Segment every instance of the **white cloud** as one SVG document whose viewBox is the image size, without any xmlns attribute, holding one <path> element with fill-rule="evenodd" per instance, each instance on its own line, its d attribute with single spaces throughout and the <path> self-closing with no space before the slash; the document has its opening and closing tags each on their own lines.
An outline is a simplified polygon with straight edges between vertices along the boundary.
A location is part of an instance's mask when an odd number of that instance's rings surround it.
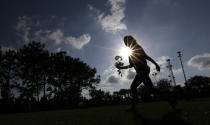
<svg viewBox="0 0 210 125">
<path fill-rule="evenodd" d="M 104 81 L 104 84 L 108 84 L 106 83 L 111 84 L 115 84 L 122 83 L 122 77 L 118 74 L 117 69 L 112 69 L 114 68 L 110 67 L 108 69 L 103 72 L 105 73 L 106 71 L 106 77 Z"/>
<path fill-rule="evenodd" d="M 106 77 L 104 81 L 101 83 L 106 84 L 121 84 L 119 85 L 127 84 L 128 82 L 130 83 L 134 78 L 136 74 L 134 68 L 129 69 L 121 70 L 122 74 L 122 78 L 117 71 L 117 69 L 113 66 L 111 66 L 109 67 L 104 71 L 104 75 L 106 75 Z"/>
<path fill-rule="evenodd" d="M 199 70 L 203 70 L 206 69 L 210 70 L 210 53 L 206 53 L 202 55 L 197 55 L 192 57 L 187 63 L 188 65 L 199 69 Z"/>
<path fill-rule="evenodd" d="M 167 61 L 165 60 L 170 59 L 172 59 L 168 56 L 163 56 L 159 57 L 155 60 L 160 67 L 160 69 L 161 67 L 160 72 L 165 73 L 166 71 L 165 70 L 167 66 Z M 151 64 L 150 66 L 151 70 L 151 74 L 152 73 L 156 72 L 156 69 L 155 65 Z"/>
<path fill-rule="evenodd" d="M 128 70 L 127 70 L 126 74 L 126 78 L 129 80 L 133 80 L 135 78 L 136 74 L 136 73 L 133 68 Z"/>
<path fill-rule="evenodd" d="M 36 32 L 35 33 L 35 38 L 33 39 L 44 41 L 42 42 L 50 41 L 54 41 L 56 45 L 63 43 L 67 45 L 69 45 L 73 47 L 73 48 L 80 49 L 85 45 L 89 43 L 91 39 L 91 36 L 88 34 L 84 34 L 78 37 L 69 36 L 65 36 L 64 34 L 65 33 L 60 30 L 62 29 L 58 29 L 54 31 L 46 30 L 40 30 Z"/>
<path fill-rule="evenodd" d="M 58 29 L 55 31 L 48 34 L 50 35 L 46 36 L 51 40 L 54 40 L 56 44 L 60 44 L 63 40 L 63 36 L 64 38 L 63 33 L 60 29 Z"/>
<path fill-rule="evenodd" d="M 162 57 L 158 57 L 158 58 L 154 60 L 159 64 L 160 68 L 160 72 L 157 72 L 156 69 L 155 65 L 151 64 L 150 67 L 150 76 L 153 80 L 153 78 L 158 80 L 164 78 L 168 78 L 168 76 L 170 73 L 167 67 L 168 66 L 168 62 L 166 60 L 168 59 L 173 60 L 168 56 L 160 56 Z M 174 74 L 178 74 L 182 71 L 181 70 L 180 68 L 176 69 L 173 68 L 173 69 Z M 156 73 L 158 74 L 154 77 L 152 74 L 153 74 Z"/>
<path fill-rule="evenodd" d="M 85 45 L 89 43 L 91 39 L 91 36 L 88 34 L 84 34 L 79 37 L 78 38 L 70 36 L 64 37 L 64 39 L 65 43 L 71 45 L 75 48 L 80 49 Z"/>
<path fill-rule="evenodd" d="M 91 39 L 91 36 L 88 34 L 84 34 L 78 37 L 69 36 L 65 36 L 64 34 L 65 33 L 60 30 L 62 29 L 58 29 L 54 31 L 46 30 L 40 30 L 36 32 L 35 31 L 35 35 L 34 39 L 39 40 L 44 42 L 49 41 L 54 41 L 56 45 L 58 45 L 64 43 L 65 45 L 69 45 L 73 47 L 73 48 L 80 49 L 85 45 L 89 43 Z"/>
<path fill-rule="evenodd" d="M 114 68 L 114 66 L 110 66 L 110 67 L 105 70 L 104 69 L 103 75 L 109 74 Z"/>
<path fill-rule="evenodd" d="M 100 88 L 100 89 L 106 92 L 114 93 L 112 92 L 116 91 L 114 87 L 110 86 L 105 87 L 107 86 L 103 87 Z"/>
<path fill-rule="evenodd" d="M 31 22 L 32 18 L 27 16 L 20 16 L 19 18 L 18 16 L 18 21 L 16 27 L 15 28 L 18 32 L 18 34 L 24 41 L 26 43 L 30 41 L 29 36 L 31 28 L 32 23 Z"/>
<path fill-rule="evenodd" d="M 21 37 L 24 42 L 27 43 L 31 41 L 38 41 L 45 42 L 52 41 L 57 45 L 62 44 L 66 45 L 70 45 L 72 47 L 78 49 L 80 49 L 91 41 L 91 36 L 87 33 L 84 34 L 78 37 L 77 37 L 66 35 L 65 34 L 62 30 L 58 28 L 55 30 L 49 30 L 43 29 L 37 26 L 43 25 L 38 21 L 36 22 L 33 20 L 34 18 L 26 16 L 21 16 L 23 17 L 19 17 L 18 20 L 17 24 L 15 28 L 17 30 L 17 34 Z M 39 28 L 39 30 L 35 30 L 38 28 Z M 52 17 L 55 18 L 57 17 Z M 45 22 L 44 20 L 43 22 Z M 48 22 L 50 22 L 49 20 Z M 32 30 L 33 28 L 33 32 Z"/>
<path fill-rule="evenodd" d="M 40 29 L 40 30 L 34 32 L 33 38 L 32 39 L 36 41 L 43 42 L 45 43 L 46 42 L 49 40 L 49 36 L 48 38 L 49 34 L 53 31 L 48 30 L 44 30 Z"/>
<path fill-rule="evenodd" d="M 115 69 L 113 72 L 113 70 L 109 70 L 112 72 L 108 73 L 110 75 L 105 76 L 107 77 L 101 81 L 100 88 L 101 89 L 105 91 L 108 91 L 112 93 L 112 92 L 117 91 L 120 89 L 125 88 L 129 88 L 130 85 L 132 81 L 130 81 L 132 80 L 127 78 L 128 70 L 122 70 L 123 73 L 122 78 Z"/>
<path fill-rule="evenodd" d="M 120 79 L 120 77 L 115 74 L 114 75 L 110 75 L 107 80 L 108 83 L 113 83 L 111 84 L 119 83 Z"/>
<path fill-rule="evenodd" d="M 127 28 L 126 23 L 125 25 L 122 21 L 125 17 L 125 12 L 124 14 L 125 8 L 126 0 L 108 0 L 108 4 L 110 5 L 110 14 L 105 15 L 105 14 L 96 8 L 91 5 L 89 5 L 89 10 L 93 11 L 95 13 L 96 17 L 97 20 L 102 27 L 102 29 L 106 31 L 106 32 L 110 32 L 114 33 L 121 30 L 126 30 Z"/>
<path fill-rule="evenodd" d="M 158 57 L 156 62 L 161 66 L 164 67 L 166 67 L 167 63 L 166 59 L 167 60 L 168 59 L 172 59 L 168 56 L 160 56 L 162 57 Z"/>
</svg>

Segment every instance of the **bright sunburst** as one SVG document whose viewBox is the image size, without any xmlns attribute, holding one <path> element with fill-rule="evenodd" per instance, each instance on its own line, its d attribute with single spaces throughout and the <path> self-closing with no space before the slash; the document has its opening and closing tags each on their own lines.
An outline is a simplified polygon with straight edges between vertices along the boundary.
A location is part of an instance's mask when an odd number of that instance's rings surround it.
<svg viewBox="0 0 210 125">
<path fill-rule="evenodd" d="M 120 51 L 120 55 L 123 56 L 121 57 L 125 59 L 129 57 L 127 56 L 130 56 L 132 52 L 130 48 L 128 47 L 122 47 Z"/>
</svg>

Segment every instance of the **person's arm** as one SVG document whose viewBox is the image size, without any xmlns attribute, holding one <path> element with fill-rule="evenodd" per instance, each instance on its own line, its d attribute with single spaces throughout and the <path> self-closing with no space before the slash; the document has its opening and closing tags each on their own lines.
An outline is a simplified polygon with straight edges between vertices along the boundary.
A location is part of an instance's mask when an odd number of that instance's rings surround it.
<svg viewBox="0 0 210 125">
<path fill-rule="evenodd" d="M 146 55 L 146 59 L 153 63 L 156 67 L 156 70 L 159 71 L 160 71 L 160 67 L 150 56 Z"/>
<path fill-rule="evenodd" d="M 117 67 L 120 69 L 127 69 L 133 67 L 130 65 L 126 65 L 128 66 Z"/>
<path fill-rule="evenodd" d="M 129 58 L 129 65 L 125 66 L 117 67 L 119 69 L 125 69 L 132 68 L 133 67 L 132 62 L 130 56 Z"/>
</svg>

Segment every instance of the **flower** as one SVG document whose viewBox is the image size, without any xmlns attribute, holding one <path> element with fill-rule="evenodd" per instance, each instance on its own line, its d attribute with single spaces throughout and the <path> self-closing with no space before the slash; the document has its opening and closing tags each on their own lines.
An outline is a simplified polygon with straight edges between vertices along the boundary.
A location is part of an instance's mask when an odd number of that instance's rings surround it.
<svg viewBox="0 0 210 125">
<path fill-rule="evenodd" d="M 115 67 L 119 70 L 117 70 L 119 75 L 122 77 L 121 69 L 120 69 L 124 64 L 124 63 L 120 61 L 122 61 L 122 57 L 120 56 L 115 56 L 115 60 L 118 62 L 115 62 Z"/>
</svg>

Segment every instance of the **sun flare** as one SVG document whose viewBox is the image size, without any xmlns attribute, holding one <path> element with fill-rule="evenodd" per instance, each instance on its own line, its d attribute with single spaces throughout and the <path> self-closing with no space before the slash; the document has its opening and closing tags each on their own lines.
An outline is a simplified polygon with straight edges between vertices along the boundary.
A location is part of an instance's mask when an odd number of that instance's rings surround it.
<svg viewBox="0 0 210 125">
<path fill-rule="evenodd" d="M 127 58 L 131 55 L 132 52 L 130 48 L 128 47 L 122 47 L 120 51 L 120 56 L 121 54 L 122 58 L 126 59 Z"/>
</svg>

